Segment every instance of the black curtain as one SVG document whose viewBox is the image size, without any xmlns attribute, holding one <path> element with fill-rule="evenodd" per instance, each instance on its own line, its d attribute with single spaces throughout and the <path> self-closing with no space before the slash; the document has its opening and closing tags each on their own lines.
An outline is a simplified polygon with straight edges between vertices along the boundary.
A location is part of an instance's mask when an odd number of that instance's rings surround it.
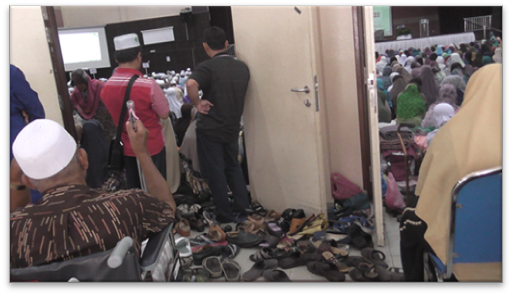
<svg viewBox="0 0 513 295">
<path fill-rule="evenodd" d="M 492 15 L 492 28 L 502 31 L 502 7 L 498 6 L 497 7 L 485 6 L 448 6 L 444 7 L 438 7 L 440 27 L 440 34 L 452 34 L 464 32 L 464 18 Z M 503 33 L 493 30 L 494 34 L 500 37 Z"/>
</svg>

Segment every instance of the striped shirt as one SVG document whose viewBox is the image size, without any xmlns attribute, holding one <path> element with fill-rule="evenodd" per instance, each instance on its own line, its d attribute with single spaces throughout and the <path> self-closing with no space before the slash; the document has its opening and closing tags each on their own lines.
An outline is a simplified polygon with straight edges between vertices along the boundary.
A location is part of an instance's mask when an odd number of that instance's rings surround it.
<svg viewBox="0 0 513 295">
<path fill-rule="evenodd" d="M 170 206 L 138 189 L 124 190 L 109 194 L 99 190 L 91 189 L 84 185 L 69 185 L 49 190 L 37 204 L 32 204 L 10 213 L 10 268 L 17 268 L 34 266 L 71 259 L 77 257 L 89 255 L 96 252 L 105 251 L 114 247 L 120 239 L 126 236 L 131 236 L 134 240 L 138 250 L 142 241 L 161 230 L 174 220 L 174 213 Z"/>
<path fill-rule="evenodd" d="M 169 114 L 169 106 L 166 98 L 160 86 L 152 79 L 143 78 L 141 73 L 138 70 L 125 68 L 118 68 L 116 71 L 106 83 L 101 92 L 101 97 L 110 114 L 116 126 L 118 125 L 123 102 L 127 86 L 130 79 L 134 74 L 140 76 L 133 84 L 130 95 L 130 100 L 134 101 L 134 109 L 137 116 L 142 122 L 149 132 L 148 143 L 148 150 L 152 156 L 158 154 L 164 147 L 165 143 L 160 118 Z M 135 157 L 126 130 L 126 126 L 123 126 L 122 139 L 124 150 L 124 155 Z M 125 123 L 128 119 L 128 114 L 125 114 Z"/>
</svg>

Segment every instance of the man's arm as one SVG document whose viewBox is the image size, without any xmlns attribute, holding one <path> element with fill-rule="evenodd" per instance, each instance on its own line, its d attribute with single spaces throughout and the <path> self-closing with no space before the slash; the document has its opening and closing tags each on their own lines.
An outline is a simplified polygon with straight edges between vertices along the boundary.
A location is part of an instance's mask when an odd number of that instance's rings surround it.
<svg viewBox="0 0 513 295">
<path fill-rule="evenodd" d="M 154 81 L 151 92 L 152 108 L 157 115 L 162 119 L 168 119 L 169 115 L 169 105 L 167 99 L 164 94 L 163 90 L 158 86 L 159 85 L 155 82 Z"/>
<path fill-rule="evenodd" d="M 149 132 L 144 126 L 140 120 L 136 120 L 137 132 L 134 131 L 130 120 L 128 120 L 126 128 L 132 148 L 140 164 L 146 183 L 149 194 L 170 205 L 174 212 L 176 212 L 176 205 L 169 187 L 166 181 L 156 167 L 153 162 L 147 148 L 147 144 Z"/>
<path fill-rule="evenodd" d="M 22 71 L 16 68 L 13 70 L 11 70 L 11 90 L 17 99 L 22 103 L 24 107 L 24 111 L 28 114 L 29 121 L 32 121 L 36 119 L 45 118 L 45 114 L 43 106 L 38 98 L 38 94 L 31 88 Z"/>
<path fill-rule="evenodd" d="M 210 107 L 214 105 L 213 104 L 207 100 L 201 100 L 199 97 L 199 85 L 196 80 L 189 78 L 186 83 L 187 91 L 188 95 L 192 102 L 196 107 L 198 111 L 199 112 L 203 114 L 208 114 Z"/>
</svg>

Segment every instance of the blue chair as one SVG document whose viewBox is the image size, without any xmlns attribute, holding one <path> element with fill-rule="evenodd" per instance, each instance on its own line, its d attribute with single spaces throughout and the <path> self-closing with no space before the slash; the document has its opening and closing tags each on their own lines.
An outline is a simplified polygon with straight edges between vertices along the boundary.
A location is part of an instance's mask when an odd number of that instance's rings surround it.
<svg viewBox="0 0 513 295">
<path fill-rule="evenodd" d="M 481 263 L 502 262 L 502 166 L 471 173 L 459 180 L 454 187 L 451 194 L 452 198 L 450 228 L 450 239 L 447 251 L 448 260 L 446 265 L 432 252 L 424 252 L 424 263 L 428 278 L 435 278 L 439 282 L 448 280 L 452 277 L 454 264 L 461 263 Z M 430 273 L 429 263 L 434 268 L 435 274 Z"/>
</svg>

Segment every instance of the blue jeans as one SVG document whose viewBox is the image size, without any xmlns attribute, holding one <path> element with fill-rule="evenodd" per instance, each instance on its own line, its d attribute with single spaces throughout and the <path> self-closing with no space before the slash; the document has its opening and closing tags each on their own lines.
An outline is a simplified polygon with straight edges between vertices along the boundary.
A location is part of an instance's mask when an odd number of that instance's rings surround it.
<svg viewBox="0 0 513 295">
<path fill-rule="evenodd" d="M 233 213 L 245 212 L 245 209 L 249 208 L 249 197 L 242 171 L 237 159 L 239 148 L 237 139 L 227 143 L 220 143 L 209 140 L 201 131 L 197 130 L 196 134 L 197 140 L 197 150 L 201 173 L 206 178 L 211 191 L 218 221 L 221 222 L 230 222 L 234 221 Z M 234 200 L 233 209 L 230 203 L 228 196 L 228 185 L 232 192 Z"/>
</svg>

